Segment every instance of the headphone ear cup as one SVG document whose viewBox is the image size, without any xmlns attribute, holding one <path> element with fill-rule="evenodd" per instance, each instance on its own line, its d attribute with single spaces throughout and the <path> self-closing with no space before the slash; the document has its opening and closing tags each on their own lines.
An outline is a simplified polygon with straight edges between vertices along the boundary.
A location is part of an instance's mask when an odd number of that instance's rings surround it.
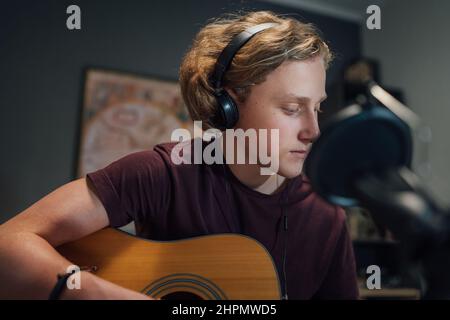
<svg viewBox="0 0 450 320">
<path fill-rule="evenodd" d="M 239 113 L 238 108 L 235 102 L 231 96 L 224 90 L 219 94 L 216 97 L 219 105 L 220 121 L 219 127 L 226 129 L 230 129 L 235 126 L 239 118 Z"/>
</svg>

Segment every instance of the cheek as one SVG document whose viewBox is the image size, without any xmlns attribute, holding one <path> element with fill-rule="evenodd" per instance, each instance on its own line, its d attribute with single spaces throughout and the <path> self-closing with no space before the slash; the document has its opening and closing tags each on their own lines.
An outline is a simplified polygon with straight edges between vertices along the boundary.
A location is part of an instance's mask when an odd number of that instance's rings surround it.
<svg viewBox="0 0 450 320">
<path fill-rule="evenodd" d="M 240 110 L 240 118 L 237 126 L 245 130 L 249 129 L 267 129 L 267 140 L 268 154 L 272 154 L 271 137 L 270 138 L 271 129 L 278 129 L 279 135 L 279 141 L 278 145 L 280 156 L 295 145 L 300 124 L 297 118 L 288 117 L 272 107 L 266 107 L 258 103 L 255 104 L 246 106 Z M 259 132 L 257 131 L 257 137 L 259 137 Z"/>
<path fill-rule="evenodd" d="M 289 149 L 289 150 L 297 145 L 297 136 L 300 129 L 298 121 L 285 117 L 278 122 L 279 127 L 280 145 L 280 152 L 285 149 Z"/>
<path fill-rule="evenodd" d="M 285 157 L 289 151 L 298 146 L 297 136 L 298 130 L 298 124 L 288 120 L 281 119 L 278 121 L 273 121 L 268 124 L 268 128 L 278 129 L 278 145 L 276 146 L 278 149 L 278 153 L 281 158 Z M 273 150 L 272 148 L 275 147 L 270 144 L 271 139 L 270 134 L 270 130 L 267 130 L 267 135 L 268 135 L 267 139 L 270 152 L 271 155 Z M 273 140 L 276 141 L 276 139 Z"/>
</svg>

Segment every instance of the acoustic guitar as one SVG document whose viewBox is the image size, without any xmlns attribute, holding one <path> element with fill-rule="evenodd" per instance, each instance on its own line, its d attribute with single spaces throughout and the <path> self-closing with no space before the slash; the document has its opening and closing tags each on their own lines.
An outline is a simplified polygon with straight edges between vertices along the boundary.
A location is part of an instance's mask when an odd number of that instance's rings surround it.
<svg viewBox="0 0 450 320">
<path fill-rule="evenodd" d="M 93 268 L 98 276 L 121 286 L 161 299 L 199 299 L 204 300 L 253 299 L 257 300 L 280 299 L 281 295 L 277 272 L 272 258 L 263 245 L 248 236 L 233 234 L 222 234 L 202 236 L 174 241 L 155 241 L 138 238 L 120 230 L 106 228 L 79 240 L 65 244 L 57 248 L 60 253 L 77 266 L 84 266 Z"/>
</svg>

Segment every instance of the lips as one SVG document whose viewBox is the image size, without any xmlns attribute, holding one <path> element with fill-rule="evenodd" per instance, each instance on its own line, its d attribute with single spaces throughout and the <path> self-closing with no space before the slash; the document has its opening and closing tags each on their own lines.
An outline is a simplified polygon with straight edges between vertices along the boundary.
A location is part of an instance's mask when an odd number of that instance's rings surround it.
<svg viewBox="0 0 450 320">
<path fill-rule="evenodd" d="M 309 152 L 306 150 L 293 150 L 290 152 L 299 153 L 306 154 Z"/>
<path fill-rule="evenodd" d="M 305 159 L 308 153 L 308 150 L 293 150 L 291 151 L 290 151 L 293 156 L 303 159 Z"/>
</svg>

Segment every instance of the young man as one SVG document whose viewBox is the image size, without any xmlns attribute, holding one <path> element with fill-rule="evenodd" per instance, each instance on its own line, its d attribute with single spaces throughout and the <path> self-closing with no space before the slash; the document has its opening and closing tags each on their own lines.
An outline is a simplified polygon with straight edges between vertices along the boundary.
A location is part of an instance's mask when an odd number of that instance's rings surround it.
<svg viewBox="0 0 450 320">
<path fill-rule="evenodd" d="M 132 154 L 78 180 L 61 187 L 3 225 L 0 230 L 0 297 L 47 298 L 55 283 L 55 275 L 65 270 L 71 263 L 57 253 L 53 247 L 82 237 L 107 226 L 120 227 L 134 220 L 138 236 L 159 240 L 171 240 L 207 234 L 232 232 L 245 234 L 261 242 L 270 252 L 275 262 L 282 284 L 283 296 L 292 299 L 354 299 L 358 297 L 354 256 L 342 209 L 328 204 L 313 193 L 306 177 L 301 174 L 303 163 L 312 143 L 319 135 L 317 116 L 321 103 L 326 97 L 325 89 L 326 69 L 331 59 L 329 49 L 312 26 L 268 12 L 254 12 L 246 15 L 213 21 L 201 30 L 181 64 L 180 81 L 183 97 L 193 119 L 202 121 L 204 129 L 215 127 L 249 130 L 278 129 L 279 142 L 268 146 L 268 154 L 278 154 L 278 171 L 272 175 L 261 175 L 261 168 L 268 167 L 259 160 L 255 163 L 199 164 L 174 163 L 172 156 L 175 143 L 160 144 L 152 150 Z M 109 298 L 138 299 L 146 297 L 103 280 L 89 273 L 82 272 L 81 290 L 64 290 L 60 298 Z M 226 47 L 231 64 L 227 67 L 219 57 Z M 249 147 L 237 147 L 234 151 L 243 153 L 248 161 Z M 224 149 L 224 159 L 231 153 L 227 145 Z M 235 104 L 236 111 L 224 97 Z M 236 46 L 243 37 L 248 39 Z M 203 149 L 209 143 L 202 142 Z"/>
</svg>

